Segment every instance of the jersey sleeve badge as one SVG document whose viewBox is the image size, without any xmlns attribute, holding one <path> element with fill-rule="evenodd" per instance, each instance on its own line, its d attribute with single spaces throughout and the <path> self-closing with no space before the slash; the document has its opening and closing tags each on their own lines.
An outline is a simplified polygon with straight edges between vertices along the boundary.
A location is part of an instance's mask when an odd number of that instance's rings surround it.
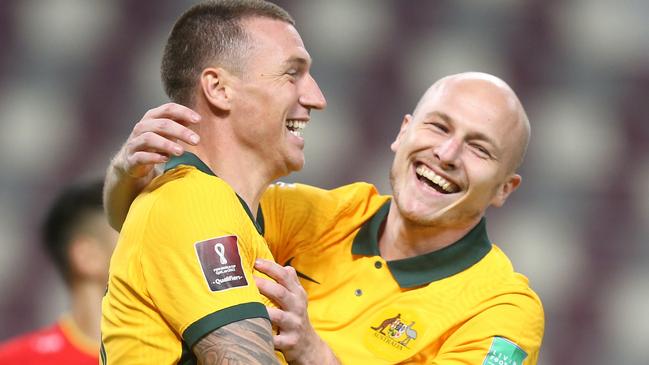
<svg viewBox="0 0 649 365">
<path fill-rule="evenodd" d="M 514 343 L 502 337 L 494 337 L 491 347 L 482 365 L 521 365 L 527 356 L 527 353 Z"/>
<path fill-rule="evenodd" d="M 239 253 L 238 240 L 237 236 L 231 235 L 214 238 L 198 242 L 194 244 L 198 260 L 209 288 L 212 292 L 221 291 L 248 285 L 242 265 L 241 258 Z"/>
</svg>

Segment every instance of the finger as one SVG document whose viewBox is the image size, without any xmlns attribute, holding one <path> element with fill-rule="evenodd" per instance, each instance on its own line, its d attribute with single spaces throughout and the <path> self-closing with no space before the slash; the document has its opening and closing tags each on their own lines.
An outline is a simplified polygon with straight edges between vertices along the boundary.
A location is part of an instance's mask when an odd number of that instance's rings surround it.
<svg viewBox="0 0 649 365">
<path fill-rule="evenodd" d="M 290 266 L 284 267 L 272 261 L 261 259 L 257 259 L 255 262 L 255 268 L 272 278 L 292 292 L 298 293 L 301 292 L 302 288 L 296 273 L 294 269 Z"/>
<path fill-rule="evenodd" d="M 127 154 L 130 155 L 141 151 L 152 152 L 167 156 L 172 155 L 180 156 L 184 152 L 184 148 L 179 144 L 165 137 L 152 132 L 147 132 L 130 140 L 127 147 Z"/>
<path fill-rule="evenodd" d="M 277 326 L 280 332 L 285 331 L 292 329 L 296 327 L 295 321 L 292 316 L 288 315 L 288 313 L 280 309 L 271 307 L 267 307 L 268 314 L 271 321 L 273 325 Z"/>
<path fill-rule="evenodd" d="M 291 320 L 292 316 L 288 313 L 276 308 L 268 307 L 267 308 L 272 324 L 278 328 L 277 334 L 273 336 L 273 342 L 275 347 L 280 350 L 290 349 L 297 344 L 297 340 L 299 336 L 295 329 L 298 324 Z"/>
<path fill-rule="evenodd" d="M 154 133 L 162 136 L 170 140 L 179 140 L 192 145 L 196 145 L 199 140 L 199 136 L 189 128 L 173 119 L 163 118 L 150 118 L 144 119 L 137 123 L 133 130 L 132 136 L 135 138 L 147 133 Z"/>
<path fill-rule="evenodd" d="M 157 153 L 140 151 L 134 154 L 128 159 L 125 162 L 126 166 L 124 170 L 128 175 L 135 178 L 139 178 L 145 176 L 154 168 L 155 164 L 167 162 L 168 157 Z"/>
<path fill-rule="evenodd" d="M 263 295 L 275 303 L 278 307 L 289 310 L 296 306 L 295 299 L 291 298 L 291 294 L 285 287 L 280 284 L 267 279 L 260 278 L 258 277 L 254 277 L 257 287 L 262 295 Z"/>
<path fill-rule="evenodd" d="M 175 120 L 180 123 L 195 123 L 200 122 L 201 116 L 193 110 L 187 107 L 180 104 L 174 103 L 167 103 L 158 107 L 151 109 L 145 113 L 143 119 L 148 119 L 167 118 Z"/>
<path fill-rule="evenodd" d="M 140 151 L 132 155 L 130 164 L 134 166 L 149 165 L 154 165 L 159 163 L 163 163 L 168 161 L 168 157 L 162 154 L 153 152 Z"/>
<path fill-rule="evenodd" d="M 273 336 L 273 344 L 276 349 L 281 350 L 288 350 L 292 348 L 297 345 L 297 337 L 294 333 L 286 334 L 280 334 Z"/>
</svg>

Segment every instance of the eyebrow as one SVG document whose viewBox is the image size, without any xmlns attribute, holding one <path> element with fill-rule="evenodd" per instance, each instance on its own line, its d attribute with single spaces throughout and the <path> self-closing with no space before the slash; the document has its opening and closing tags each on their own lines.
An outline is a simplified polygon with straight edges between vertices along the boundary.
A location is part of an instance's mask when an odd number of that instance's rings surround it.
<svg viewBox="0 0 649 365">
<path fill-rule="evenodd" d="M 455 120 L 447 114 L 442 112 L 436 111 L 430 111 L 426 116 L 425 120 L 436 118 L 442 119 L 445 122 L 452 125 L 457 124 Z M 475 139 L 482 140 L 490 144 L 495 148 L 499 150 L 498 146 L 493 139 L 481 132 L 475 131 L 470 132 L 466 135 L 471 139 Z"/>
<path fill-rule="evenodd" d="M 306 58 L 299 56 L 294 56 L 284 61 L 284 65 L 287 66 L 297 65 L 300 66 L 307 66 L 310 64 L 310 60 Z"/>
</svg>

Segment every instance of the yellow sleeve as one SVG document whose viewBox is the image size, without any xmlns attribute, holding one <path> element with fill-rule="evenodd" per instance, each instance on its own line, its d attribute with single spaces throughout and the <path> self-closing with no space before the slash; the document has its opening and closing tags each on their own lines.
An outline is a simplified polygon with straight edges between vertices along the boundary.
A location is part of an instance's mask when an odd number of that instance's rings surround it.
<svg viewBox="0 0 649 365">
<path fill-rule="evenodd" d="M 489 307 L 462 325 L 444 342 L 432 364 L 437 365 L 481 364 L 486 365 L 536 365 L 544 331 L 544 316 L 542 307 L 537 297 L 520 294 L 511 294 L 504 298 L 499 299 L 499 303 Z"/>
<path fill-rule="evenodd" d="M 389 198 L 380 196 L 373 185 L 365 183 L 356 183 L 331 190 L 327 190 L 303 184 L 297 184 L 277 183 L 270 186 L 262 196 L 261 203 L 265 224 L 265 238 L 273 255 L 278 263 L 283 264 L 298 253 L 308 249 L 316 247 L 324 242 L 340 242 L 334 236 L 349 231 L 349 226 L 342 230 L 336 228 L 337 224 L 342 227 L 348 222 L 361 222 L 371 216 L 375 210 L 371 207 L 382 204 Z"/>
<path fill-rule="evenodd" d="M 156 308 L 173 329 L 191 347 L 206 334 L 227 324 L 250 318 L 262 317 L 269 318 L 253 279 L 252 270 L 258 249 L 252 245 L 251 223 L 233 192 L 223 188 L 215 188 L 214 184 L 191 184 L 174 181 L 164 185 L 159 196 L 153 204 L 146 225 L 145 241 L 141 246 L 140 258 L 146 290 Z"/>
</svg>

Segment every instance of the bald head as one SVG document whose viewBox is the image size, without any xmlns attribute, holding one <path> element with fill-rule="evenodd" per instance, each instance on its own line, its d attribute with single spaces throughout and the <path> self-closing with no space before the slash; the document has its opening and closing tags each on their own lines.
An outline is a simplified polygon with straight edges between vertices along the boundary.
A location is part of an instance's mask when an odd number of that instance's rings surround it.
<svg viewBox="0 0 649 365">
<path fill-rule="evenodd" d="M 501 128 L 513 136 L 511 154 L 509 158 L 510 172 L 516 171 L 523 161 L 530 138 L 530 124 L 525 111 L 518 97 L 508 84 L 501 79 L 490 74 L 479 72 L 465 72 L 444 77 L 437 81 L 427 90 L 419 101 L 413 113 L 415 116 L 425 110 L 427 104 L 446 95 L 453 94 L 463 99 L 464 103 L 479 105 L 479 102 L 487 101 L 487 106 L 484 111 L 486 115 L 495 120 Z"/>
</svg>

